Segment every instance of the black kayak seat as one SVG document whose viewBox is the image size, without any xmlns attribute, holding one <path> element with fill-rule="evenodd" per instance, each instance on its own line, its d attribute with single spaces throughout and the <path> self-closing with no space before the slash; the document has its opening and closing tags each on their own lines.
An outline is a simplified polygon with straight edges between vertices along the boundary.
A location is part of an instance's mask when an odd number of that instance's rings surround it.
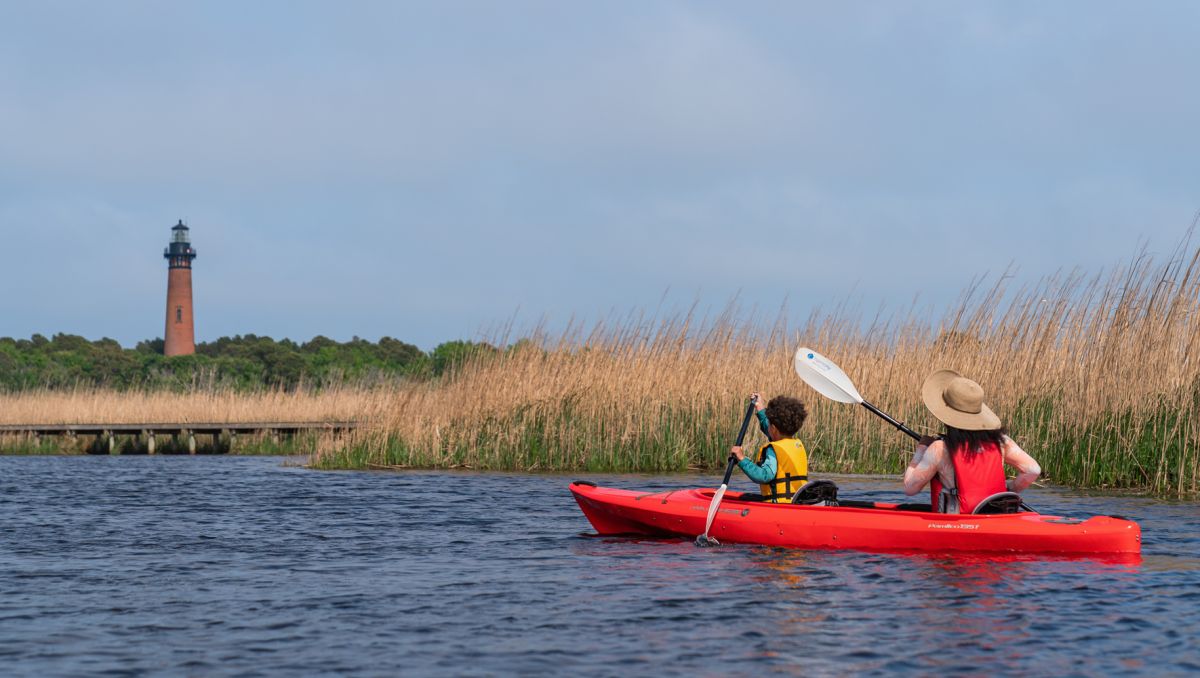
<svg viewBox="0 0 1200 678">
<path fill-rule="evenodd" d="M 794 493 L 791 499 L 791 504 L 807 505 L 822 504 L 828 506 L 838 505 L 837 495 L 839 490 L 834 482 L 827 480 L 816 480 L 807 482 Z"/>
<path fill-rule="evenodd" d="M 1014 514 L 1022 511 L 1022 501 L 1020 495 L 1014 492 L 1006 491 L 996 493 L 985 498 L 976 506 L 972 513 L 976 515 Z"/>
</svg>

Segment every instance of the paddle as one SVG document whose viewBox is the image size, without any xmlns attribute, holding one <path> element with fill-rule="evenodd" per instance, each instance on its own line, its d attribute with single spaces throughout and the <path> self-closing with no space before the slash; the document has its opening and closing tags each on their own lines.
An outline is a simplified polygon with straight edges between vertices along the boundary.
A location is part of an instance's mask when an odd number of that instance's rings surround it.
<svg viewBox="0 0 1200 678">
<path fill-rule="evenodd" d="M 718 546 L 719 542 L 715 538 L 707 536 L 720 503 L 727 489 L 736 461 L 736 457 L 730 454 L 723 481 L 713 497 L 708 510 L 706 524 L 704 533 L 696 538 L 695 542 L 696 546 Z M 742 446 L 750 420 L 754 414 L 757 398 L 752 398 L 747 408 L 738 433 L 735 445 Z"/>
<path fill-rule="evenodd" d="M 823 395 L 838 402 L 860 404 L 915 440 L 920 441 L 922 436 L 882 411 L 869 402 L 864 400 L 848 377 L 836 364 L 809 348 L 801 347 L 796 352 L 794 362 L 796 372 L 806 383 Z"/>
</svg>

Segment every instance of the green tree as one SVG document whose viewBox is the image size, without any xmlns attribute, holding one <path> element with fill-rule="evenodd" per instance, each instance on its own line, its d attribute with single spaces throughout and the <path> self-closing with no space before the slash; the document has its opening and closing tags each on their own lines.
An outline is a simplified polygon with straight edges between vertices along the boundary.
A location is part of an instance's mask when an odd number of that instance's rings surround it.
<svg viewBox="0 0 1200 678">
<path fill-rule="evenodd" d="M 439 344 L 431 353 L 432 370 L 435 375 L 441 375 L 458 368 L 472 360 L 485 358 L 494 354 L 498 351 L 489 344 L 481 342 L 473 342 L 461 340 L 456 340 Z"/>
<path fill-rule="evenodd" d="M 81 336 L 58 333 L 49 339 L 37 334 L 28 339 L 0 338 L 0 389 L 17 390 L 36 388 L 71 388 L 77 386 L 184 389 L 211 384 L 246 389 L 269 387 L 294 388 L 302 384 L 318 388 L 347 381 L 368 384 L 397 379 L 434 379 L 469 362 L 499 353 L 498 349 L 484 342 L 447 341 L 428 353 L 411 344 L 386 336 L 375 342 L 356 337 L 344 343 L 319 335 L 304 343 L 249 334 L 226 337 L 198 344 L 195 356 L 163 357 L 163 339 L 144 340 L 129 350 L 107 337 L 92 342 Z M 507 350 L 523 350 L 527 347 L 520 342 Z"/>
</svg>

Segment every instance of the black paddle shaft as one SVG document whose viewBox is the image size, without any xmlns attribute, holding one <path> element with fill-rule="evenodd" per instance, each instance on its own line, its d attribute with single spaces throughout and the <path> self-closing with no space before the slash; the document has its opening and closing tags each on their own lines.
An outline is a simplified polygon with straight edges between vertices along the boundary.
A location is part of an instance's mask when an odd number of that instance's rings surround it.
<svg viewBox="0 0 1200 678">
<path fill-rule="evenodd" d="M 740 447 L 743 443 L 751 419 L 754 414 L 756 402 L 751 401 L 747 408 L 736 440 L 735 445 Z M 736 457 L 731 453 L 724 476 L 723 484 L 728 486 L 736 461 Z"/>
<path fill-rule="evenodd" d="M 863 400 L 862 405 L 867 409 L 880 417 L 895 427 L 900 431 L 906 434 L 915 440 L 920 441 L 922 436 L 906 426 L 905 424 L 896 420 L 867 401 Z"/>
</svg>

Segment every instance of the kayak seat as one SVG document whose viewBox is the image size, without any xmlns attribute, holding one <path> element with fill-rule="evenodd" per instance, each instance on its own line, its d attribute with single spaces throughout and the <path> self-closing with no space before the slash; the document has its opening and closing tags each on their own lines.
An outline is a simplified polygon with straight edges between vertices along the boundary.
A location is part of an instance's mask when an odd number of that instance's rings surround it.
<svg viewBox="0 0 1200 678">
<path fill-rule="evenodd" d="M 972 513 L 979 515 L 1012 514 L 1021 512 L 1022 504 L 1020 494 L 1006 491 L 993 494 L 987 497 L 976 506 Z"/>
<path fill-rule="evenodd" d="M 834 482 L 826 480 L 807 481 L 791 498 L 791 504 L 808 505 L 815 505 L 819 504 L 829 506 L 838 506 L 838 488 Z"/>
</svg>

